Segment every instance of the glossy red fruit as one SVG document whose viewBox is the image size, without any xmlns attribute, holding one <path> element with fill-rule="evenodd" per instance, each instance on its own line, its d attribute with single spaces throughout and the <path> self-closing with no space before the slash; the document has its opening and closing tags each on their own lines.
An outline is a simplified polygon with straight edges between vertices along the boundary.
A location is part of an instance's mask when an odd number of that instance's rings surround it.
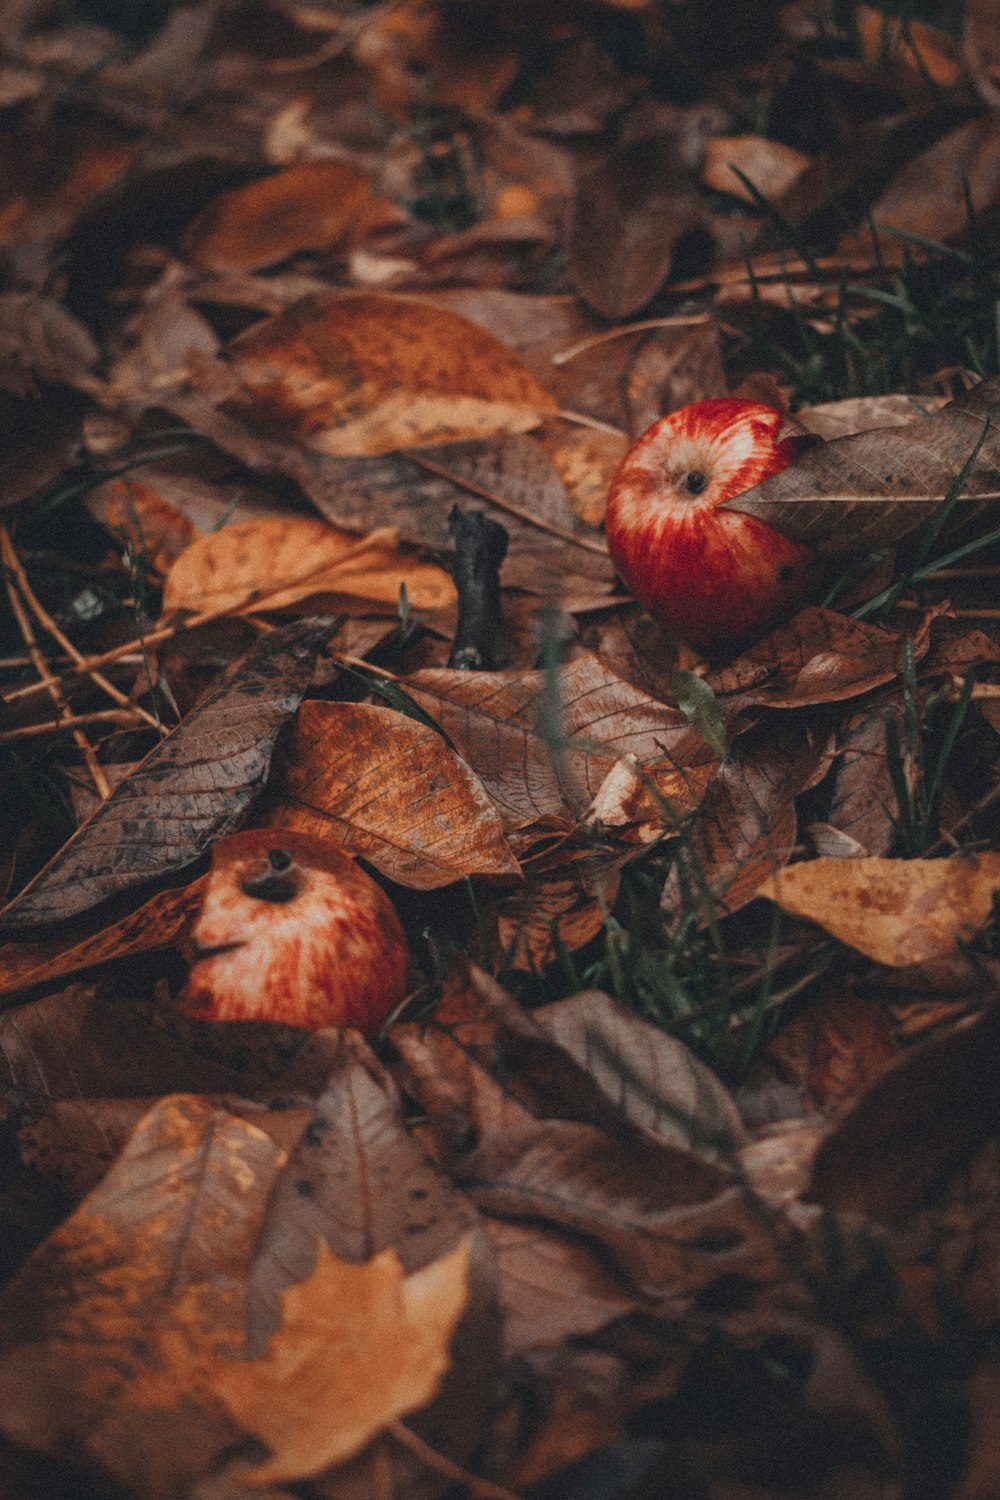
<svg viewBox="0 0 1000 1500">
<path fill-rule="evenodd" d="M 606 538 L 615 569 L 639 602 L 674 634 L 707 655 L 731 650 L 805 602 L 819 579 L 819 562 L 812 548 L 789 539 L 757 518 L 718 507 L 788 466 L 796 453 L 796 439 L 778 441 L 782 412 L 750 400 L 718 399 L 678 408 L 649 428 L 628 451 L 611 482 L 606 511 Z"/>
<path fill-rule="evenodd" d="M 315 1030 L 328 1026 L 352 1026 L 372 1036 L 402 1000 L 407 990 L 408 954 L 403 928 L 385 892 L 349 858 L 323 840 L 280 828 L 248 830 L 225 837 L 216 844 L 201 909 L 190 934 L 192 965 L 179 1007 L 188 1014 L 215 1021 L 268 1021 Z"/>
</svg>

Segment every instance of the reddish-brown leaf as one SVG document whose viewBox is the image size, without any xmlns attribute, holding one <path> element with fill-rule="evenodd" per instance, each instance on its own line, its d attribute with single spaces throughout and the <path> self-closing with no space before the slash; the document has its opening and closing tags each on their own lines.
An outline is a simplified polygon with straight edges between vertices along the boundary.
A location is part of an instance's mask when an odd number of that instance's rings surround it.
<svg viewBox="0 0 1000 1500">
<path fill-rule="evenodd" d="M 309 300 L 248 330 L 229 346 L 229 358 L 244 388 L 239 401 L 248 420 L 298 438 L 321 452 L 344 457 L 382 454 L 396 449 L 527 430 L 556 409 L 556 401 L 515 355 L 474 323 L 429 304 L 397 297 L 356 294 Z"/>
<path fill-rule="evenodd" d="M 518 876 L 519 867 L 504 836 L 499 815 L 476 774 L 433 729 L 392 710 L 360 704 L 312 701 L 303 705 L 285 750 L 281 779 L 276 784 L 271 819 L 277 823 L 327 835 L 401 884 L 431 890 L 469 875 Z"/>
<path fill-rule="evenodd" d="M 369 177 L 346 163 L 330 161 L 299 162 L 273 175 L 221 195 L 200 214 L 186 235 L 186 249 L 194 264 L 213 271 L 253 271 L 282 261 L 303 250 L 328 250 L 342 243 L 352 230 L 370 196 Z"/>
</svg>

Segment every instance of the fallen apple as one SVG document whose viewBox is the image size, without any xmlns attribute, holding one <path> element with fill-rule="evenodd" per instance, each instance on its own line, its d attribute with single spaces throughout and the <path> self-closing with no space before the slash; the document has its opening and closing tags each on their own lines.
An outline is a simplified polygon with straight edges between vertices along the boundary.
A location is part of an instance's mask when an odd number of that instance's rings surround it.
<svg viewBox="0 0 1000 1500">
<path fill-rule="evenodd" d="M 213 1021 L 267 1021 L 314 1030 L 329 1026 L 352 1026 L 372 1036 L 402 1000 L 407 989 L 408 955 L 403 929 L 388 896 L 355 862 L 324 840 L 280 828 L 245 830 L 221 839 L 215 846 L 202 904 L 190 936 L 191 969 L 178 1004 L 185 1013 Z"/>
<path fill-rule="evenodd" d="M 716 398 L 679 408 L 656 422 L 632 446 L 613 477 L 608 496 L 605 525 L 608 548 L 618 574 L 643 607 L 679 638 L 705 654 L 727 652 L 789 613 L 808 598 L 819 578 L 819 561 L 813 549 L 787 537 L 757 518 L 724 508 L 723 504 L 788 466 L 795 455 L 798 439 L 777 440 L 784 417 L 780 411 L 750 400 Z"/>
</svg>

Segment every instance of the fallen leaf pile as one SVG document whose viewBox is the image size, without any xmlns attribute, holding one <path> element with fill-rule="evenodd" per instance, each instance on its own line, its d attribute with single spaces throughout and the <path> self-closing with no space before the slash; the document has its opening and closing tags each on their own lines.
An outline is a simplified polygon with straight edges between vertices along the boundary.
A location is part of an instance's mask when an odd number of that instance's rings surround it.
<svg viewBox="0 0 1000 1500">
<path fill-rule="evenodd" d="M 1000 31 L 989 6 L 658 4 L 624 0 L 541 8 L 459 0 L 20 2 L 0 17 L 0 551 L 0 1490 L 12 1500 L 370 1500 L 511 1500 L 737 1500 L 986 1500 L 1000 1489 L 996 1404 L 1000 899 L 1000 380 L 994 319 L 1000 128 Z M 811 602 L 760 638 L 700 659 L 645 616 L 616 579 L 601 530 L 608 484 L 633 440 L 667 411 L 724 395 L 777 407 L 796 460 L 730 505 L 817 549 L 826 573 Z M 386 892 L 407 933 L 409 989 L 380 1034 L 201 1019 L 182 1010 L 188 964 L 231 951 L 193 938 L 213 848 L 247 827 L 278 874 L 294 830 L 356 858 Z M 246 898 L 285 902 L 280 880 Z"/>
</svg>

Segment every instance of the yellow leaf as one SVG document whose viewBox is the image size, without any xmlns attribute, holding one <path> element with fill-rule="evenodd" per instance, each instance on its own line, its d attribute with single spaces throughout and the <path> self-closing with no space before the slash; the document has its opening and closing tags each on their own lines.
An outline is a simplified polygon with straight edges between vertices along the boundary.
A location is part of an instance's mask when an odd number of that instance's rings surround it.
<svg viewBox="0 0 1000 1500">
<path fill-rule="evenodd" d="M 466 1237 L 452 1251 L 407 1277 L 395 1252 L 388 1249 L 362 1265 L 341 1262 L 322 1244 L 312 1275 L 282 1295 L 282 1323 L 262 1357 L 252 1361 L 220 1360 L 206 1371 L 206 1383 L 224 1402 L 242 1428 L 268 1445 L 272 1457 L 245 1476 L 260 1485 L 313 1476 L 361 1451 L 387 1424 L 429 1403 L 450 1363 L 449 1342 L 468 1298 L 469 1243 Z"/>
<path fill-rule="evenodd" d="M 284 516 L 234 523 L 194 541 L 179 557 L 168 574 L 163 601 L 165 615 L 181 610 L 217 613 L 235 612 L 252 607 L 270 610 L 288 608 L 318 596 L 336 595 L 339 600 L 355 600 L 364 608 L 396 611 L 401 583 L 405 585 L 409 601 L 416 609 L 437 609 L 456 602 L 453 580 L 438 566 L 418 562 L 412 554 L 398 547 L 395 530 L 384 527 L 361 539 L 311 518 Z"/>
<path fill-rule="evenodd" d="M 972 857 L 959 856 L 946 860 L 905 860 L 872 857 L 855 859 L 822 858 L 790 866 L 766 882 L 759 890 L 788 912 L 808 918 L 846 944 L 882 964 L 899 967 L 956 954 L 959 938 L 967 939 L 990 915 L 993 890 L 1000 887 L 1000 854 L 983 854 Z"/>
</svg>

